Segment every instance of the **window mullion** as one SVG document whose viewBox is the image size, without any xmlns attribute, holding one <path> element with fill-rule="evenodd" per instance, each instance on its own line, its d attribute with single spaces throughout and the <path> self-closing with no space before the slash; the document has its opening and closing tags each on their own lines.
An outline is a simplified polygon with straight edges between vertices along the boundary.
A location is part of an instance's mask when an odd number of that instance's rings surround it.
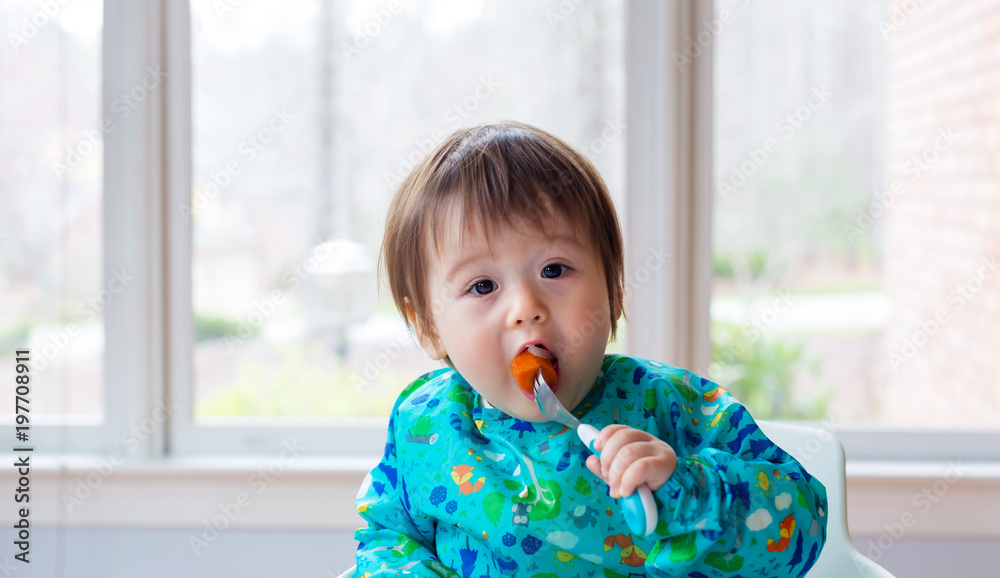
<svg viewBox="0 0 1000 578">
<path fill-rule="evenodd" d="M 632 2 L 628 4 L 627 65 L 627 96 L 629 121 L 627 169 L 628 189 L 626 204 L 627 288 L 628 310 L 636 313 L 629 318 L 627 342 L 630 354 L 653 359 L 669 360 L 671 364 L 704 372 L 709 364 L 709 325 L 711 214 L 711 50 L 705 50 L 690 67 L 676 67 L 673 55 L 682 50 L 682 41 L 695 35 L 701 19 L 711 16 L 711 3 L 687 3 Z"/>
<path fill-rule="evenodd" d="M 190 208 L 192 177 L 192 151 L 190 10 L 187 2 L 164 2 L 163 20 L 165 24 L 162 47 L 170 72 L 170 81 L 167 86 L 163 117 L 166 176 L 164 183 L 163 225 L 165 232 L 165 286 L 168 292 L 165 303 L 164 338 L 167 345 L 165 373 L 166 377 L 164 396 L 171 413 L 167 425 L 166 454 L 177 454 L 176 439 L 179 431 L 190 431 L 193 426 L 193 383 L 191 277 L 192 252 L 191 247 L 192 218 Z"/>
<path fill-rule="evenodd" d="M 130 277 L 128 287 L 106 308 L 105 385 L 106 430 L 103 445 L 108 450 L 123 450 L 138 457 L 152 457 L 162 454 L 165 414 L 163 405 L 162 256 L 161 200 L 163 177 L 160 119 L 162 115 L 163 91 L 168 78 L 160 50 L 162 27 L 158 2 L 131 2 L 127 0 L 106 0 L 104 7 L 103 82 L 102 117 L 113 125 L 105 135 L 104 278 L 117 274 Z"/>
</svg>

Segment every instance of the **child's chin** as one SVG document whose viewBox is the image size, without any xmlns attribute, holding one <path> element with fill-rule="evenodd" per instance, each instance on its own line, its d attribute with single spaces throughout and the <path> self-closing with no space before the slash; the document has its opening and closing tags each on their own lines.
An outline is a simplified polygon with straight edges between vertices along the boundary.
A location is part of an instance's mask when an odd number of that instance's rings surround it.
<svg viewBox="0 0 1000 578">
<path fill-rule="evenodd" d="M 512 416 L 523 421 L 536 422 L 542 422 L 549 421 L 541 412 L 534 400 L 530 400 L 525 397 L 521 396 L 514 405 L 507 413 Z"/>
</svg>

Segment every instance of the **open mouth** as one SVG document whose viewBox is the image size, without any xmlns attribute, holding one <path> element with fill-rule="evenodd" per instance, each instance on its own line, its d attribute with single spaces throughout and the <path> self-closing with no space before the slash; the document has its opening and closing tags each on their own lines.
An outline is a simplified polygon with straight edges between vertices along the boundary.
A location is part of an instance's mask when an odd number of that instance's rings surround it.
<svg viewBox="0 0 1000 578">
<path fill-rule="evenodd" d="M 550 360 L 558 377 L 559 374 L 559 362 L 555 355 L 551 352 L 542 344 L 537 344 L 533 345 L 528 345 L 525 350 L 528 351 L 537 356 Z"/>
<path fill-rule="evenodd" d="M 547 349 L 544 345 L 538 344 L 533 344 L 526 347 L 524 351 L 541 358 L 548 360 L 551 364 L 555 379 L 552 379 L 553 375 L 547 374 L 543 369 L 543 374 L 546 378 L 546 383 L 553 392 L 558 388 L 560 373 L 558 360 L 554 354 Z M 534 398 L 534 393 L 525 390 L 524 393 L 530 400 Z"/>
</svg>

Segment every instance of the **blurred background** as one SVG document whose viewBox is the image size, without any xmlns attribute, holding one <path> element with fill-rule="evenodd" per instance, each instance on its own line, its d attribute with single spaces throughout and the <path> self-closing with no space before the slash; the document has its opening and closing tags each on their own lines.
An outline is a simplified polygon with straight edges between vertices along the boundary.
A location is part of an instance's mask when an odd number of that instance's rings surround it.
<svg viewBox="0 0 1000 578">
<path fill-rule="evenodd" d="M 996 431 L 1000 408 L 1000 14 L 998 2 L 832 2 L 747 2 L 715 0 L 715 20 L 672 60 L 682 70 L 710 43 L 714 68 L 711 365 L 696 370 L 729 387 L 758 419 L 814 420 L 930 431 Z M 193 418 L 200 419 L 386 417 L 398 392 L 419 374 L 441 367 L 416 348 L 375 269 L 389 199 L 411 166 L 456 128 L 509 117 L 534 124 L 577 146 L 600 169 L 625 222 L 627 130 L 626 91 L 626 2 L 299 0 L 285 2 L 190 0 L 192 138 L 191 255 Z M 103 8 L 100 0 L 53 3 L 55 14 L 33 0 L 5 0 L 0 5 L 0 30 L 8 35 L 0 59 L 0 352 L 30 345 L 51 386 L 34 390 L 32 413 L 50 420 L 105 417 L 103 309 L 130 280 L 124 271 L 115 280 L 102 278 L 104 177 L 101 97 Z M 905 539 L 881 563 L 900 568 L 923 547 Z M 982 554 L 959 542 L 949 546 L 970 560 Z M 131 104 L 125 98 L 112 119 L 126 123 Z M 13 358 L 1 354 L 0 375 L 13 375 Z M 12 396 L 2 396 L 0 410 L 12 421 Z M 329 537 L 316 532 L 304 543 L 325 544 Z M 622 337 L 608 351 L 629 352 Z M 359 377 L 371 395 L 355 395 Z M 72 323 L 73 339 L 59 338 Z"/>
<path fill-rule="evenodd" d="M 715 41 L 712 364 L 711 378 L 730 384 L 761 418 L 818 419 L 925 427 L 994 427 L 1000 406 L 998 299 L 994 269 L 982 268 L 997 251 L 997 80 L 987 43 L 990 21 L 970 17 L 933 28 L 933 14 L 924 14 L 895 34 L 886 3 L 760 3 L 720 2 L 735 15 Z M 409 167 L 457 127 L 514 117 L 552 131 L 586 153 L 604 175 L 620 212 L 625 192 L 625 107 L 624 2 L 585 2 L 564 22 L 549 16 L 559 5 L 476 2 L 405 4 L 383 25 L 372 19 L 379 2 L 246 2 L 221 14 L 213 1 L 191 1 L 193 84 L 192 286 L 197 416 L 386 415 L 394 395 L 358 399 L 347 381 L 406 331 L 386 287 L 375 289 L 375 267 L 388 201 Z M 81 0 L 69 4 L 36 38 L 1 55 L 0 146 L 3 311 L 0 344 L 43 347 L 60 326 L 75 321 L 80 334 L 52 364 L 69 368 L 74 387 L 38 400 L 37 412 L 99 415 L 102 410 L 102 157 L 100 127 L 101 2 Z M 377 379 L 380 390 L 396 393 L 417 374 L 439 367 L 408 342 Z M 33 1 L 8 1 L 0 9 L 12 27 L 38 8 Z M 285 297 L 262 322 L 253 304 L 276 291 Z M 907 50 L 912 36 L 931 46 L 922 60 Z M 963 396 L 937 386 L 954 378 L 966 384 Z M 944 309 L 942 329 L 924 329 Z M 947 10 L 937 2 L 927 12 Z"/>
</svg>

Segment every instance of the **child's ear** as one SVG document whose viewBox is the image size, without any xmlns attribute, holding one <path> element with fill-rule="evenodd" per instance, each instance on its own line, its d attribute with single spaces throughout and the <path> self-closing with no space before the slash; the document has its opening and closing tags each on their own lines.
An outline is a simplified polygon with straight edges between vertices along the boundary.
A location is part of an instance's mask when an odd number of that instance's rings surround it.
<svg viewBox="0 0 1000 578">
<path fill-rule="evenodd" d="M 447 356 L 447 353 L 437 337 L 426 333 L 416 318 L 414 310 L 408 298 L 404 297 L 404 303 L 407 317 L 410 322 L 415 328 L 417 337 L 421 347 L 430 358 L 434 360 L 440 360 Z"/>
</svg>

